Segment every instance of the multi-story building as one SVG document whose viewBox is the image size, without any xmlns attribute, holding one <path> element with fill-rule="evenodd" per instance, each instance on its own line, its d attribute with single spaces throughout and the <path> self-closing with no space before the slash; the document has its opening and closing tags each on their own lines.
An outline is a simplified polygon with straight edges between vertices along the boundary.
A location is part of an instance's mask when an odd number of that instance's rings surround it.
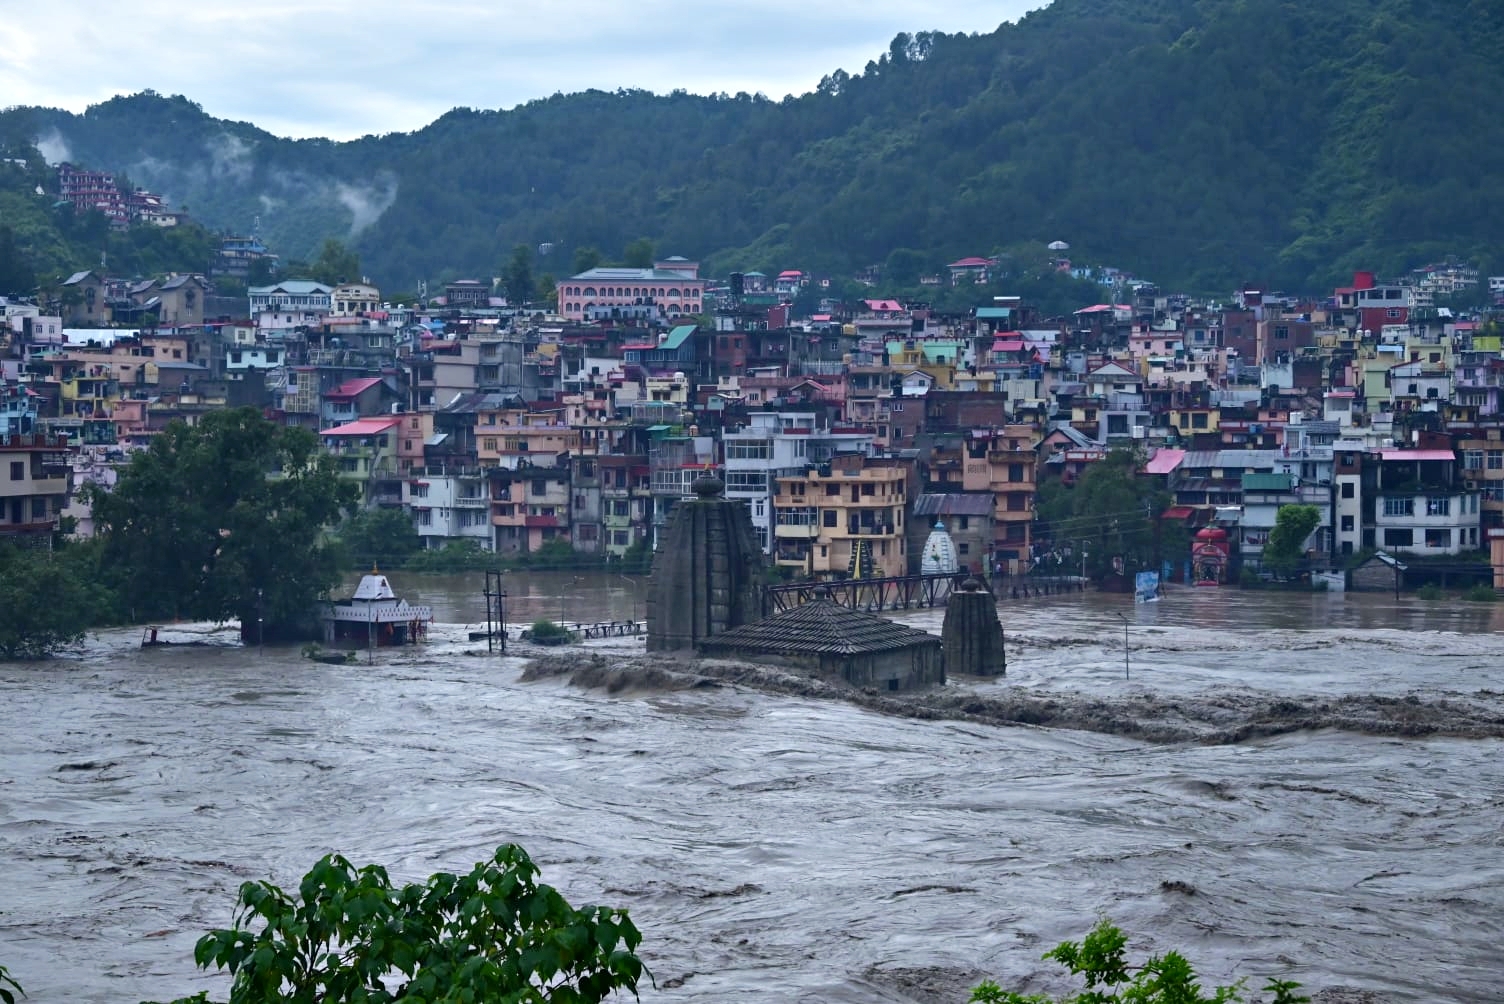
<svg viewBox="0 0 1504 1004">
<path fill-rule="evenodd" d="M 491 503 L 487 480 L 478 469 L 460 470 L 440 466 L 412 471 L 407 483 L 407 501 L 414 518 L 414 526 L 425 548 L 439 549 L 451 541 L 470 540 L 488 551 L 495 547 L 490 513 Z"/>
<path fill-rule="evenodd" d="M 66 439 L 39 434 L 12 434 L 0 437 L 0 539 L 10 539 L 27 546 L 50 549 L 52 536 L 58 527 L 58 518 L 67 505 L 70 483 L 71 464 Z"/>
<path fill-rule="evenodd" d="M 614 308 L 655 304 L 669 317 L 697 315 L 703 313 L 705 281 L 698 277 L 698 264 L 676 257 L 657 262 L 653 268 L 598 267 L 563 280 L 558 287 L 560 314 L 569 320 L 580 322 L 595 308 Z"/>
<path fill-rule="evenodd" d="M 1453 555 L 1478 548 L 1485 542 L 1480 535 L 1480 490 L 1467 488 L 1465 480 L 1457 475 L 1455 454 L 1450 449 L 1383 449 L 1379 451 L 1374 494 L 1373 538 L 1370 544 L 1365 530 L 1365 544 L 1388 551 L 1425 555 Z"/>
<path fill-rule="evenodd" d="M 512 469 L 498 468 L 489 471 L 491 520 L 495 537 L 494 549 L 503 553 L 531 553 L 554 539 L 570 540 L 572 499 L 571 494 L 571 467 L 566 459 L 553 466 L 525 464 Z"/>
<path fill-rule="evenodd" d="M 873 437 L 871 433 L 854 431 L 838 432 L 820 426 L 816 413 L 784 412 L 752 413 L 745 427 L 722 434 L 726 491 L 726 498 L 740 500 L 747 506 L 754 530 L 766 554 L 771 552 L 773 543 L 772 498 L 777 477 L 797 475 L 808 466 L 826 463 L 839 453 L 868 453 L 872 452 Z"/>
<path fill-rule="evenodd" d="M 902 464 L 853 454 L 834 457 L 828 464 L 810 468 L 800 474 L 777 478 L 774 511 L 775 563 L 815 577 L 849 576 L 874 577 L 899 576 L 907 573 L 906 518 L 911 470 Z"/>
<path fill-rule="evenodd" d="M 400 433 L 400 416 L 362 418 L 346 424 L 323 430 L 320 434 L 325 450 L 337 459 L 340 476 L 359 485 L 366 505 L 400 505 L 402 501 L 402 480 L 396 465 L 396 440 Z"/>
<path fill-rule="evenodd" d="M 1461 475 L 1467 487 L 1480 492 L 1480 520 L 1482 531 L 1504 528 L 1504 438 L 1504 430 L 1493 428 L 1457 441 L 1458 454 L 1461 458 Z"/>
<path fill-rule="evenodd" d="M 297 328 L 312 328 L 321 325 L 332 311 L 332 287 L 317 282 L 304 280 L 287 280 L 270 286 L 250 287 L 248 291 L 250 315 L 261 331 L 285 331 Z"/>
</svg>

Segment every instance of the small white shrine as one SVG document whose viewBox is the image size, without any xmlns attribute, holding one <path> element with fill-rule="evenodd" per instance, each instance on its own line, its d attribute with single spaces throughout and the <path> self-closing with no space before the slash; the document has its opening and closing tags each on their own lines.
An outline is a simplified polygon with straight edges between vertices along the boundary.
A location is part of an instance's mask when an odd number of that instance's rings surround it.
<svg viewBox="0 0 1504 1004">
<path fill-rule="evenodd" d="M 920 570 L 922 574 L 956 574 L 960 568 L 958 557 L 955 546 L 943 522 L 938 518 L 923 547 Z"/>
<path fill-rule="evenodd" d="M 341 643 L 372 646 L 388 646 L 417 643 L 424 637 L 433 618 L 431 607 L 413 605 L 395 595 L 387 578 L 373 569 L 372 573 L 363 576 L 351 598 L 334 602 L 325 608 L 322 618 L 324 641 L 333 644 Z"/>
</svg>

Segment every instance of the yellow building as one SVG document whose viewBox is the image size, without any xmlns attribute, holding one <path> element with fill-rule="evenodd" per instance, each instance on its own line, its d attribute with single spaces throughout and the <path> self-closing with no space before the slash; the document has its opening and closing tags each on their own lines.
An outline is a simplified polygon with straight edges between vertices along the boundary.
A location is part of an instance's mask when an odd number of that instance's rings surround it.
<svg viewBox="0 0 1504 1004">
<path fill-rule="evenodd" d="M 910 472 L 908 467 L 874 461 L 859 455 L 834 457 L 828 466 L 807 469 L 803 474 L 778 478 L 774 504 L 774 561 L 812 576 L 889 577 L 907 574 L 907 560 L 904 534 Z"/>
</svg>

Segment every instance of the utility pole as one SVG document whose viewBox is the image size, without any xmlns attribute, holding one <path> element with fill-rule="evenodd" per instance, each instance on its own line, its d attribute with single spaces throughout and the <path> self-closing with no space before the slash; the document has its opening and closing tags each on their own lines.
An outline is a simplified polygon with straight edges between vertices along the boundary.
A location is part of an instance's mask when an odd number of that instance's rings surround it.
<svg viewBox="0 0 1504 1004">
<path fill-rule="evenodd" d="M 1115 613 L 1123 622 L 1124 626 L 1124 654 L 1125 680 L 1130 680 L 1129 628 L 1129 620 L 1122 613 Z"/>
<path fill-rule="evenodd" d="M 258 640 L 258 657 L 264 653 L 264 614 L 263 589 L 259 588 L 256 590 L 257 596 Z"/>
</svg>

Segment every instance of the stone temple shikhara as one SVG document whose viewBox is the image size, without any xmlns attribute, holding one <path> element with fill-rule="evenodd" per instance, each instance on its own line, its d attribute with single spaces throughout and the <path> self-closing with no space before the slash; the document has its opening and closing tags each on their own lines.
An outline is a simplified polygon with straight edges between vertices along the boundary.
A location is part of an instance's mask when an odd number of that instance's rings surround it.
<svg viewBox="0 0 1504 1004">
<path fill-rule="evenodd" d="M 695 499 L 681 503 L 673 512 L 654 560 L 647 601 L 647 651 L 691 651 L 705 638 L 762 619 L 762 588 L 766 564 L 745 506 L 723 496 L 724 482 L 709 475 L 694 482 Z"/>
</svg>

